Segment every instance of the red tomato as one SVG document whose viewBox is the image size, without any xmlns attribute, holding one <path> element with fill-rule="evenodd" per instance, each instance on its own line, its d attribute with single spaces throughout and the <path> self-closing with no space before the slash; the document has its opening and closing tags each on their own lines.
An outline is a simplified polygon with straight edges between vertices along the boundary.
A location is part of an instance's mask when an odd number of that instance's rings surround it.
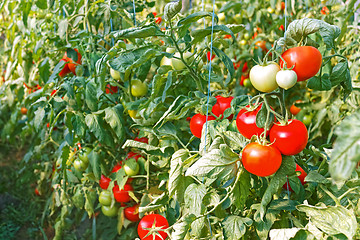
<svg viewBox="0 0 360 240">
<path fill-rule="evenodd" d="M 210 63 L 210 55 L 212 55 L 211 58 L 212 61 L 215 57 L 214 51 L 212 54 L 208 51 L 207 54 L 207 59 Z"/>
<path fill-rule="evenodd" d="M 156 24 L 160 24 L 162 22 L 162 18 L 161 17 L 157 17 L 156 19 L 155 17 L 155 22 Z"/>
<path fill-rule="evenodd" d="M 256 142 L 252 142 L 246 146 L 243 150 L 242 155 L 242 163 L 245 169 L 249 172 L 258 176 L 262 177 L 269 176 L 275 173 L 279 169 L 282 162 L 282 158 L 281 154 L 278 149 L 271 145 L 265 146 L 260 144 Z"/>
<path fill-rule="evenodd" d="M 296 115 L 301 111 L 301 108 L 296 107 L 294 104 L 290 107 L 290 110 L 291 114 L 295 116 Z"/>
<path fill-rule="evenodd" d="M 140 157 L 144 157 L 143 156 L 137 153 L 131 152 L 130 151 L 127 155 L 126 160 L 132 158 L 133 158 L 137 161 Z"/>
<path fill-rule="evenodd" d="M 129 192 L 133 191 L 133 187 L 129 184 L 125 184 L 123 189 L 120 190 L 118 185 L 115 185 L 113 189 L 113 191 L 114 197 L 117 202 L 125 203 L 130 201 L 131 199 Z"/>
<path fill-rule="evenodd" d="M 122 161 L 121 161 L 117 163 L 113 168 L 111 172 L 112 173 L 116 172 L 120 169 L 122 168 Z"/>
<path fill-rule="evenodd" d="M 328 6 L 324 6 L 321 10 L 321 12 L 320 10 L 321 14 L 326 15 L 328 15 L 330 12 L 328 8 L 326 7 Z"/>
<path fill-rule="evenodd" d="M 285 8 L 285 2 L 281 2 L 281 10 L 284 10 Z"/>
<path fill-rule="evenodd" d="M 265 52 L 268 50 L 266 46 L 266 41 L 263 40 L 255 42 L 255 49 L 260 48 Z"/>
<path fill-rule="evenodd" d="M 278 30 L 285 31 L 285 29 L 284 25 L 282 25 L 278 28 L 280 29 Z"/>
<path fill-rule="evenodd" d="M 195 137 L 201 138 L 202 129 L 204 124 L 205 124 L 206 120 L 206 115 L 203 115 L 199 113 L 193 116 L 190 121 L 190 129 L 192 133 Z M 211 120 L 215 120 L 216 118 L 212 116 L 209 115 L 207 120 L 209 121 Z"/>
<path fill-rule="evenodd" d="M 225 35 L 224 34 L 224 39 L 231 39 L 233 37 L 229 34 Z"/>
<path fill-rule="evenodd" d="M 135 206 L 125 208 L 124 211 L 125 218 L 133 222 L 136 222 L 140 220 L 139 215 L 139 204 L 138 204 L 134 205 Z"/>
<path fill-rule="evenodd" d="M 314 47 L 310 46 L 301 46 L 297 47 L 291 48 L 287 50 L 282 54 L 282 58 L 286 61 L 288 69 L 294 66 L 292 70 L 296 72 L 297 76 L 297 81 L 303 81 L 308 79 L 316 75 L 320 69 L 322 64 L 322 56 L 318 49 Z M 280 65 L 282 69 L 284 64 L 280 58 Z"/>
<path fill-rule="evenodd" d="M 108 188 L 109 184 L 111 181 L 111 179 L 103 175 L 101 175 L 101 180 L 100 178 L 99 184 L 101 188 L 106 190 Z"/>
<path fill-rule="evenodd" d="M 140 142 L 148 144 L 148 138 L 147 137 L 143 137 L 139 138 L 140 137 L 135 137 L 135 139 L 133 140 Z"/>
<path fill-rule="evenodd" d="M 240 67 L 240 63 L 239 62 L 237 63 L 233 62 L 234 70 L 236 70 Z"/>
<path fill-rule="evenodd" d="M 157 14 L 156 12 L 155 12 L 152 13 L 155 18 Z"/>
<path fill-rule="evenodd" d="M 261 108 L 262 104 L 252 111 L 249 111 L 245 108 L 241 110 L 237 116 L 236 120 L 236 124 L 239 131 L 243 136 L 249 139 L 254 135 L 260 136 L 264 131 L 264 128 L 261 128 L 257 127 L 256 122 L 256 116 L 259 111 Z M 266 133 L 266 137 L 269 133 L 269 129 Z M 250 107 L 248 104 L 247 108 Z"/>
<path fill-rule="evenodd" d="M 287 125 L 281 125 L 278 123 L 273 126 L 270 131 L 270 140 L 273 144 L 273 146 L 277 148 L 283 155 L 295 155 L 299 153 L 306 147 L 308 140 L 308 132 L 306 126 L 301 121 L 294 119 L 289 121 Z"/>
<path fill-rule="evenodd" d="M 305 178 L 307 175 L 307 173 L 297 164 L 296 163 L 296 167 L 295 171 L 300 171 L 301 173 L 298 177 L 302 185 L 306 184 L 305 183 Z M 288 189 L 289 191 L 293 191 L 293 190 L 288 182 L 284 184 L 283 187 L 284 189 Z"/>
<path fill-rule="evenodd" d="M 113 86 L 109 84 L 108 83 L 105 90 L 106 92 L 106 94 L 113 94 L 118 92 L 118 88 L 117 86 Z"/>
<path fill-rule="evenodd" d="M 22 106 L 21 110 L 20 110 L 23 115 L 26 115 L 28 111 L 27 108 L 23 107 Z"/>
<path fill-rule="evenodd" d="M 166 232 L 162 231 L 158 231 L 157 234 L 155 233 L 146 237 L 145 237 L 149 232 L 150 231 L 146 229 L 150 229 L 154 227 L 155 227 L 163 229 L 167 229 L 169 226 L 167 219 L 161 215 L 157 214 L 151 214 L 144 216 L 139 223 L 137 231 L 139 236 L 141 240 L 165 240 L 168 236 Z"/>
<path fill-rule="evenodd" d="M 59 75 L 60 77 L 64 77 L 66 75 L 71 72 L 69 68 L 67 63 L 66 63 L 63 68 L 60 72 Z M 59 60 L 62 61 L 67 62 L 67 60 L 63 58 L 64 59 Z"/>
<path fill-rule="evenodd" d="M 242 72 L 245 73 L 249 70 L 248 67 L 248 66 L 247 62 L 245 62 L 242 69 Z"/>
<path fill-rule="evenodd" d="M 39 188 L 35 188 L 35 190 L 34 191 L 37 196 L 40 196 L 41 195 L 38 189 Z"/>
<path fill-rule="evenodd" d="M 217 101 L 213 107 L 212 108 L 212 113 L 218 117 L 221 115 L 223 115 L 225 110 L 231 107 L 231 102 L 233 98 L 232 96 L 228 97 L 216 96 Z M 232 119 L 233 118 L 233 114 L 231 114 L 228 118 L 228 119 Z M 223 117 L 224 116 L 220 117 L 223 118 Z"/>
<path fill-rule="evenodd" d="M 66 51 L 63 58 L 64 60 L 65 58 L 66 62 L 70 62 L 67 64 L 70 71 L 75 75 L 76 75 L 76 74 L 75 70 L 77 65 L 81 64 L 81 59 L 82 57 L 78 50 L 76 48 L 74 49 L 77 53 L 77 58 L 78 56 L 76 63 L 74 62 L 72 58 L 68 57 Z"/>
</svg>

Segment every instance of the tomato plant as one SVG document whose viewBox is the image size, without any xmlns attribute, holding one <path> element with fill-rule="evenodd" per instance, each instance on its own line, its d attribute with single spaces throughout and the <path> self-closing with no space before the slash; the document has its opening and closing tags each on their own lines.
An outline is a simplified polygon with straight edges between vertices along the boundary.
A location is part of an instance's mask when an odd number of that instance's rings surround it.
<svg viewBox="0 0 360 240">
<path fill-rule="evenodd" d="M 166 239 L 168 235 L 166 232 L 160 230 L 165 229 L 169 227 L 169 224 L 166 218 L 161 215 L 157 214 L 150 214 L 145 216 L 140 220 L 137 230 L 139 236 L 141 240 L 152 240 L 150 239 L 157 240 Z"/>
</svg>

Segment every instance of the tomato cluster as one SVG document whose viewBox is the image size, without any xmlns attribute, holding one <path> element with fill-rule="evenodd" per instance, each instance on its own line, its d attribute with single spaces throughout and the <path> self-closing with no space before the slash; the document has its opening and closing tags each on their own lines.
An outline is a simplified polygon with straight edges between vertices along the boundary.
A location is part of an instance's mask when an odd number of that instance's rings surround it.
<svg viewBox="0 0 360 240">
<path fill-rule="evenodd" d="M 77 52 L 77 60 L 75 61 L 70 57 L 68 57 L 66 51 L 63 57 L 60 61 L 66 62 L 62 70 L 60 71 L 59 76 L 62 77 L 66 76 L 67 74 L 71 72 L 75 75 L 76 75 L 76 67 L 79 65 L 81 65 L 81 60 L 82 56 L 79 52 L 77 48 L 73 49 Z"/>
</svg>

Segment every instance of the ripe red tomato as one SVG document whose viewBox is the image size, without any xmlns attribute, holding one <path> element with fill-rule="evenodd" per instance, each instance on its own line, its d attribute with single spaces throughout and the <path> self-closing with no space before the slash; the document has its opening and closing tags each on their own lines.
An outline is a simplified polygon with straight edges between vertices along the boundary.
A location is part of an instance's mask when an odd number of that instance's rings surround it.
<svg viewBox="0 0 360 240">
<path fill-rule="evenodd" d="M 109 184 L 111 181 L 111 179 L 103 175 L 101 175 L 101 180 L 100 178 L 99 184 L 101 188 L 106 190 L 108 188 Z"/>
<path fill-rule="evenodd" d="M 249 70 L 248 68 L 248 64 L 249 63 L 245 62 L 242 69 L 242 72 L 245 73 Z"/>
<path fill-rule="evenodd" d="M 218 117 L 221 115 L 223 115 L 225 110 L 231 107 L 231 102 L 233 99 L 233 97 L 232 96 L 228 97 L 216 96 L 217 101 L 213 107 L 212 108 L 212 113 Z M 233 117 L 233 115 L 231 115 L 227 118 L 230 119 L 234 118 Z M 223 117 L 224 116 L 220 117 L 223 118 Z"/>
<path fill-rule="evenodd" d="M 261 48 L 264 52 L 267 52 L 268 48 L 267 50 L 266 43 L 266 41 L 262 40 L 258 40 L 260 41 L 255 42 L 255 49 Z"/>
<path fill-rule="evenodd" d="M 70 62 L 67 64 L 70 71 L 75 75 L 76 75 L 76 74 L 75 70 L 77 65 L 81 64 L 81 59 L 82 57 L 78 50 L 76 48 L 74 49 L 77 53 L 77 59 L 76 63 L 74 62 L 72 58 L 68 57 L 66 51 L 63 58 L 64 60 L 65 58 L 66 62 Z"/>
<path fill-rule="evenodd" d="M 51 96 L 52 96 L 56 94 L 57 90 L 55 88 L 53 91 L 52 89 Z"/>
<path fill-rule="evenodd" d="M 157 234 L 155 233 L 146 237 L 145 236 L 150 232 L 147 229 L 155 227 L 159 228 L 164 229 L 168 228 L 169 226 L 167 219 L 161 215 L 157 214 L 150 214 L 145 216 L 144 216 L 139 223 L 137 231 L 139 236 L 141 240 L 163 240 L 167 238 L 167 233 L 163 231 L 158 231 Z"/>
<path fill-rule="evenodd" d="M 67 74 L 71 72 L 69 68 L 67 63 L 66 63 L 61 71 L 60 70 L 59 76 L 62 77 L 66 76 Z M 62 61 L 67 62 L 67 60 L 63 58 L 64 59 L 59 60 Z"/>
<path fill-rule="evenodd" d="M 207 59 L 210 63 L 210 55 L 213 55 L 211 56 L 211 60 L 212 60 L 216 57 L 215 56 L 214 52 L 211 54 L 209 50 L 207 53 Z"/>
<path fill-rule="evenodd" d="M 109 84 L 108 83 L 105 90 L 106 92 L 106 94 L 113 94 L 118 92 L 118 88 L 117 86 L 113 86 Z"/>
<path fill-rule="evenodd" d="M 118 185 L 115 185 L 113 189 L 113 191 L 114 197 L 117 202 L 125 203 L 130 201 L 131 199 L 130 195 L 129 197 L 129 192 L 132 191 L 133 191 L 133 187 L 129 184 L 125 184 L 123 189 L 120 190 Z"/>
<path fill-rule="evenodd" d="M 328 8 L 326 7 L 328 6 L 324 6 L 321 10 L 320 13 L 323 15 L 328 15 L 330 12 Z"/>
<path fill-rule="evenodd" d="M 285 31 L 285 29 L 284 25 L 280 25 L 280 27 L 278 29 L 281 31 Z"/>
<path fill-rule="evenodd" d="M 140 157 L 144 157 L 143 156 L 137 153 L 131 152 L 130 151 L 127 155 L 126 160 L 132 158 L 133 158 L 137 161 Z"/>
<path fill-rule="evenodd" d="M 249 139 L 254 135 L 260 136 L 264 131 L 264 128 L 261 128 L 257 127 L 256 122 L 256 116 L 259 111 L 261 108 L 262 104 L 260 104 L 256 109 L 252 111 L 249 111 L 245 108 L 249 108 L 251 106 L 247 105 L 244 109 L 240 110 L 239 114 L 237 115 L 236 122 L 237 127 L 240 133 L 245 137 Z M 269 129 L 266 133 L 266 137 L 269 133 Z"/>
<path fill-rule="evenodd" d="M 190 129 L 192 133 L 195 137 L 201 138 L 202 129 L 204 124 L 205 124 L 206 120 L 206 115 L 203 115 L 199 113 L 193 116 L 190 121 Z M 215 120 L 216 118 L 212 116 L 209 115 L 207 120 L 209 121 L 211 120 Z"/>
<path fill-rule="evenodd" d="M 301 47 L 296 47 L 288 49 L 282 54 L 282 58 L 286 61 L 288 69 L 294 66 L 292 70 L 296 72 L 297 76 L 297 81 L 303 81 L 308 79 L 316 75 L 321 67 L 322 63 L 322 56 L 318 49 L 314 47 L 310 46 L 299 46 Z M 280 64 L 281 68 L 283 68 L 284 63 L 280 58 Z"/>
<path fill-rule="evenodd" d="M 117 163 L 116 164 L 113 168 L 111 172 L 112 173 L 116 172 L 120 169 L 122 168 L 122 161 L 121 161 Z"/>
<path fill-rule="evenodd" d="M 295 171 L 300 171 L 301 173 L 298 177 L 302 185 L 306 184 L 305 183 L 305 178 L 307 175 L 307 173 L 297 164 L 296 163 L 296 167 Z M 290 185 L 291 184 L 285 183 L 283 186 L 284 189 L 289 189 L 289 191 L 293 191 L 293 190 Z"/>
<path fill-rule="evenodd" d="M 155 17 L 155 22 L 156 24 L 160 24 L 162 22 L 162 18 L 161 17 L 157 17 L 156 19 Z"/>
<path fill-rule="evenodd" d="M 301 121 L 294 119 L 289 121 L 287 125 L 281 125 L 278 123 L 274 125 L 271 129 L 269 134 L 270 140 L 273 144 L 273 146 L 277 148 L 283 155 L 295 155 L 299 153 L 306 147 L 308 140 L 308 132 L 306 126 Z"/>
<path fill-rule="evenodd" d="M 270 145 L 266 146 L 260 144 L 256 142 L 252 142 L 246 146 L 243 150 L 242 157 L 242 163 L 245 169 L 249 172 L 258 176 L 262 177 L 269 176 L 275 173 L 279 169 L 282 162 L 282 158 L 281 154 L 278 149 Z"/>
<path fill-rule="evenodd" d="M 148 144 L 148 138 L 147 137 L 143 137 L 139 138 L 140 137 L 135 137 L 135 139 L 133 140 L 140 142 Z"/>
<path fill-rule="evenodd" d="M 125 208 L 124 211 L 125 218 L 133 222 L 136 222 L 140 220 L 139 215 L 139 204 L 138 204 L 134 205 L 135 206 Z"/>
<path fill-rule="evenodd" d="M 22 107 L 21 110 L 20 110 L 23 115 L 26 115 L 28 110 L 26 109 L 28 108 Z"/>
</svg>

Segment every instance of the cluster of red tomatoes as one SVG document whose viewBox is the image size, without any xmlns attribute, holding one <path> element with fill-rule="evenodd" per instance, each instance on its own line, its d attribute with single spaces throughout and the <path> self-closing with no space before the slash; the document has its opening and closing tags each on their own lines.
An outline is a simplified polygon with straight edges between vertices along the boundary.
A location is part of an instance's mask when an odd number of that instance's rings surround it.
<svg viewBox="0 0 360 240">
<path fill-rule="evenodd" d="M 59 76 L 62 77 L 66 76 L 67 74 L 71 72 L 75 75 L 76 75 L 76 67 L 77 65 L 81 65 L 81 60 L 82 56 L 77 49 L 73 49 L 77 52 L 77 61 L 75 62 L 72 58 L 68 57 L 66 51 L 63 57 L 60 61 L 66 62 L 62 70 L 60 71 Z"/>
</svg>

